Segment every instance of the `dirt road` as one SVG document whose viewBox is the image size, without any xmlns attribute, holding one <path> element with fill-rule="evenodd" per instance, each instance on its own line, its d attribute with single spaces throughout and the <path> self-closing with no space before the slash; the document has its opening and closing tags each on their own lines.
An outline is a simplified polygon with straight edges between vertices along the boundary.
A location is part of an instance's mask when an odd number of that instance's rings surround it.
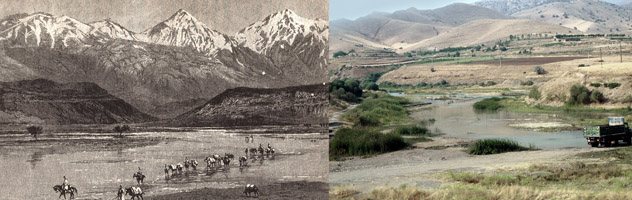
<svg viewBox="0 0 632 200">
<path fill-rule="evenodd" d="M 345 161 L 330 161 L 330 186 L 335 187 L 341 185 L 346 185 L 363 193 L 369 192 L 379 186 L 388 186 L 397 187 L 404 184 L 428 189 L 437 188 L 445 183 L 437 177 L 437 174 L 448 170 L 465 171 L 483 171 L 488 170 L 524 167 L 539 163 L 557 163 L 573 159 L 577 153 L 592 151 L 599 151 L 600 149 L 581 148 L 514 152 L 493 155 L 473 156 L 466 153 L 465 148 L 449 144 L 457 144 L 464 139 L 445 137 L 434 138 L 439 143 L 435 145 L 423 145 L 428 149 L 418 148 L 388 153 L 365 159 L 357 158 Z M 442 148 L 446 146 L 455 146 L 437 150 L 431 149 Z"/>
</svg>

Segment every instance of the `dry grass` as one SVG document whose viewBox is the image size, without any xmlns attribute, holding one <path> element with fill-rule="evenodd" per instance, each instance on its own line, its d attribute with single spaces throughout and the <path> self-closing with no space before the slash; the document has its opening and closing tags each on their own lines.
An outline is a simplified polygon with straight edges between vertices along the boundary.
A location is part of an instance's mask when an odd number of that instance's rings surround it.
<svg viewBox="0 0 632 200">
<path fill-rule="evenodd" d="M 516 200 L 535 200 L 554 199 L 577 200 L 611 200 L 632 199 L 632 193 L 624 191 L 607 191 L 593 192 L 581 190 L 553 189 L 540 189 L 532 187 L 520 186 L 506 186 L 490 188 L 474 185 L 456 184 L 434 190 L 424 190 L 414 187 L 402 186 L 398 188 L 387 187 L 377 188 L 371 192 L 357 199 L 372 199 L 395 200 L 415 200 L 419 199 L 438 200 L 444 200 L 448 199 L 455 200 L 475 200 L 479 199 L 484 200 L 490 199 L 495 200 L 507 199 Z M 330 199 L 356 199 L 356 198 L 336 196 L 330 192 Z"/>
</svg>

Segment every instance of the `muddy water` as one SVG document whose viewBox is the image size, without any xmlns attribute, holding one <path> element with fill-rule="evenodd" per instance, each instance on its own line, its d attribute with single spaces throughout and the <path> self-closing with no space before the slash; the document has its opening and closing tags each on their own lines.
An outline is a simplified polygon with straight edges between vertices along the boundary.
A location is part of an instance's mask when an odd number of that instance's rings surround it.
<svg viewBox="0 0 632 200">
<path fill-rule="evenodd" d="M 508 125 L 529 122 L 533 123 L 548 122 L 561 122 L 558 115 L 544 114 L 516 113 L 507 111 L 489 112 L 475 112 L 472 106 L 475 102 L 479 101 L 484 97 L 460 96 L 468 100 L 455 103 L 451 100 L 427 100 L 428 96 L 416 96 L 407 96 L 414 101 L 421 102 L 432 102 L 433 106 L 429 109 L 425 109 L 417 111 L 411 114 L 415 119 L 430 119 L 434 118 L 437 121 L 427 127 L 433 131 L 438 130 L 448 136 L 479 139 L 490 138 L 498 138 L 514 140 L 526 146 L 532 144 L 541 149 L 554 149 L 574 147 L 581 148 L 586 148 L 588 147 L 580 131 L 546 132 L 541 132 L 522 130 L 511 127 Z M 394 94 L 398 96 L 406 96 L 400 94 Z"/>
<path fill-rule="evenodd" d="M 160 137 L 173 138 L 151 146 L 95 151 L 58 153 L 42 152 L 38 148 L 18 147 L 10 151 L 2 151 L 0 158 L 0 181 L 0 199 L 57 199 L 58 195 L 52 189 L 53 185 L 61 184 L 64 176 L 68 177 L 70 184 L 78 188 L 77 199 L 114 199 L 119 184 L 125 187 L 137 185 L 132 176 L 140 166 L 147 177 L 143 188 L 147 196 L 170 193 L 208 187 L 217 188 L 235 187 L 249 183 L 261 184 L 278 181 L 326 181 L 328 169 L 327 144 L 326 136 L 289 134 L 254 135 L 254 143 L 245 143 L 244 134 L 228 133 L 223 130 L 168 133 L 143 133 L 135 134 L 130 137 Z M 260 142 L 265 146 L 269 143 L 278 151 L 273 157 L 258 156 L 255 161 L 251 156 L 248 168 L 239 168 L 237 159 L 233 161 L 230 168 L 225 170 L 205 170 L 206 165 L 203 161 L 204 157 L 216 154 L 232 153 L 238 156 L 243 156 L 245 147 L 257 147 Z M 183 161 L 186 156 L 201 163 L 197 170 L 185 171 L 181 174 L 177 174 L 166 177 L 163 170 L 165 164 L 176 164 Z M 23 140 L 23 136 L 1 137 L 2 141 L 13 140 Z"/>
</svg>

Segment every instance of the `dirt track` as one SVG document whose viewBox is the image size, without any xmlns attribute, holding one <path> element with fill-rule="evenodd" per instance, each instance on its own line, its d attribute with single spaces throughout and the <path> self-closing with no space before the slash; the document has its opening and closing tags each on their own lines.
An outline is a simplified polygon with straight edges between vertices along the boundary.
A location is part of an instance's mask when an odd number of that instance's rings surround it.
<svg viewBox="0 0 632 200">
<path fill-rule="evenodd" d="M 502 61 L 502 65 L 540 65 L 557 62 L 566 61 L 585 58 L 586 57 L 526 57 L 522 58 L 517 58 L 503 59 Z M 496 65 L 500 63 L 500 61 L 484 61 L 480 62 L 474 62 L 468 64 L 477 65 Z"/>
<path fill-rule="evenodd" d="M 540 163 L 557 163 L 574 159 L 574 154 L 591 151 L 600 151 L 601 149 L 582 148 L 513 152 L 494 155 L 474 156 L 467 154 L 462 147 L 450 147 L 439 150 L 430 150 L 434 148 L 442 148 L 463 142 L 463 139 L 444 137 L 435 138 L 434 146 L 424 144 L 427 149 L 418 148 L 394 152 L 363 159 L 357 158 L 345 161 L 330 161 L 330 186 L 346 185 L 363 193 L 369 192 L 377 186 L 388 186 L 397 187 L 403 184 L 429 189 L 441 187 L 445 183 L 437 177 L 437 174 L 449 170 L 483 171 L 504 168 L 528 167 L 530 165 Z"/>
</svg>

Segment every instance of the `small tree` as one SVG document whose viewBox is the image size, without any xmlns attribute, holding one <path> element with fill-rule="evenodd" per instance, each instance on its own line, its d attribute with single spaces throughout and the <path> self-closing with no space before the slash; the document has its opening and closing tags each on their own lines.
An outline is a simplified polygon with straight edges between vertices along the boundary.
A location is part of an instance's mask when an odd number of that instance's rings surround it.
<svg viewBox="0 0 632 200">
<path fill-rule="evenodd" d="M 598 90 L 593 90 L 590 96 L 590 101 L 592 102 L 596 102 L 600 103 L 604 102 L 605 99 L 603 94 Z"/>
<path fill-rule="evenodd" d="M 546 71 L 541 66 L 537 66 L 534 68 L 534 72 L 535 72 L 539 75 L 546 74 Z"/>
<path fill-rule="evenodd" d="M 29 126 L 26 128 L 30 135 L 31 134 L 35 139 L 36 141 L 37 139 L 37 135 L 41 134 L 43 132 L 43 128 L 40 126 Z"/>
<path fill-rule="evenodd" d="M 128 125 L 124 125 L 122 126 L 118 126 L 114 127 L 113 131 L 114 131 L 119 133 L 119 137 L 122 137 L 122 133 L 125 132 L 126 132 L 131 130 L 129 126 Z"/>
<path fill-rule="evenodd" d="M 541 93 L 539 91 L 537 86 L 533 86 L 530 90 L 528 97 L 533 99 L 537 100 L 541 98 Z"/>
</svg>

